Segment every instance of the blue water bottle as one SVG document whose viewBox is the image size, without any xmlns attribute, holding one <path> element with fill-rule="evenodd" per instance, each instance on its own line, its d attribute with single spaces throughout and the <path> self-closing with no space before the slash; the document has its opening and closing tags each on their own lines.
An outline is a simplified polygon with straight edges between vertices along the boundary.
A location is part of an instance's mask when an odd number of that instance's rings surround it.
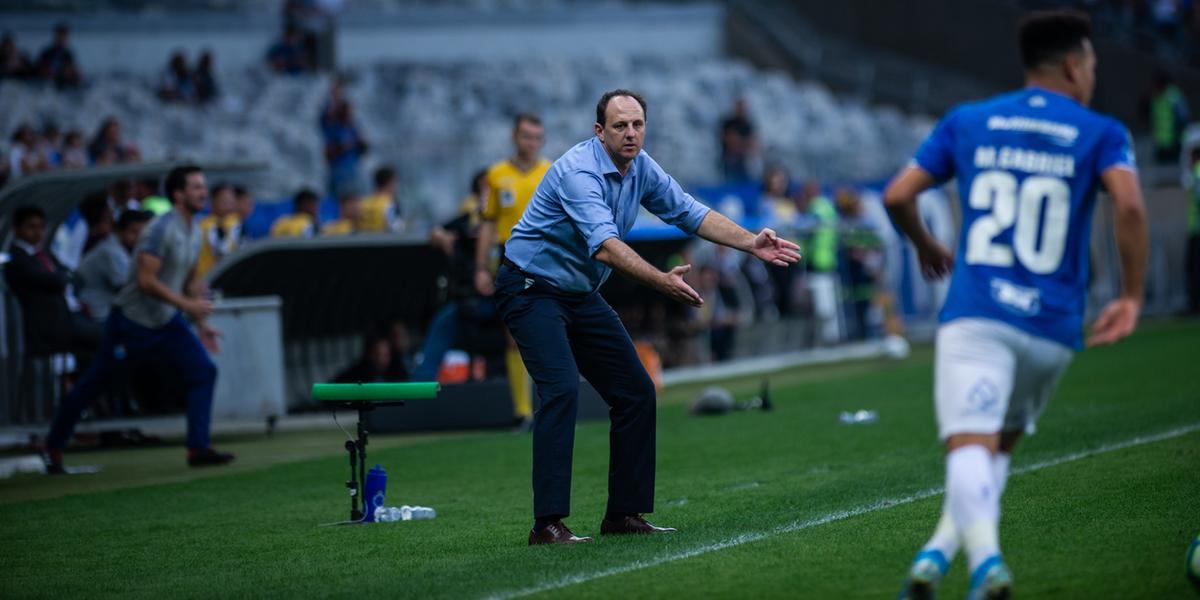
<svg viewBox="0 0 1200 600">
<path fill-rule="evenodd" d="M 377 463 L 367 474 L 365 484 L 364 496 L 365 510 L 364 522 L 375 522 L 375 512 L 376 508 L 385 506 L 385 502 L 387 475 L 385 470 Z"/>
</svg>

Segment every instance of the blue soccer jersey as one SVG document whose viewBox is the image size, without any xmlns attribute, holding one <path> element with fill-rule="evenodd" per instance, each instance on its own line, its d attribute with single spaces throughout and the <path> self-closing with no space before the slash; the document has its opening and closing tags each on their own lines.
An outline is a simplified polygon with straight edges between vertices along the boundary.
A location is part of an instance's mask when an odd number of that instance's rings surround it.
<svg viewBox="0 0 1200 600">
<path fill-rule="evenodd" d="M 961 317 L 980 317 L 1002 321 L 1027 332 L 1075 348 L 1082 348 L 1083 317 L 1088 276 L 1091 221 L 1101 174 L 1111 168 L 1137 169 L 1128 130 L 1115 119 L 1096 113 L 1065 95 L 1032 87 L 957 107 L 944 117 L 918 150 L 913 163 L 933 176 L 939 183 L 957 177 L 963 219 L 950 288 L 939 318 L 942 323 Z"/>
</svg>

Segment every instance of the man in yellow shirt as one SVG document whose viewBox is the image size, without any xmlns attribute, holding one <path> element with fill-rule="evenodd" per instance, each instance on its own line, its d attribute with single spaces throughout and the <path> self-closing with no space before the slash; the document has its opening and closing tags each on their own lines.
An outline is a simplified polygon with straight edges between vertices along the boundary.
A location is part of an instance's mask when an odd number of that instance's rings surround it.
<svg viewBox="0 0 1200 600">
<path fill-rule="evenodd" d="M 302 189 L 295 197 L 293 201 L 293 213 L 279 218 L 272 224 L 269 236 L 273 238 L 288 237 L 313 237 L 317 230 L 319 203 L 319 199 L 316 193 L 309 189 Z"/>
<path fill-rule="evenodd" d="M 362 218 L 361 203 L 356 193 L 344 192 L 339 197 L 339 218 L 324 225 L 321 229 L 321 235 L 326 236 L 347 235 L 352 234 L 359 230 L 359 224 Z"/>
<path fill-rule="evenodd" d="M 488 196 L 483 206 L 481 223 L 477 245 L 475 285 L 478 291 L 485 296 L 491 296 L 494 288 L 494 269 L 500 260 L 493 260 L 493 250 L 498 241 L 502 260 L 503 247 L 515 226 L 522 216 L 541 180 L 551 165 L 550 161 L 539 156 L 544 142 L 544 129 L 539 117 L 530 113 L 520 113 L 514 119 L 513 132 L 514 156 L 493 165 L 487 172 Z M 509 335 L 506 363 L 515 416 L 521 421 L 520 428 L 527 429 L 531 426 L 533 413 L 530 378 L 513 340 Z"/>
<path fill-rule="evenodd" d="M 396 171 L 390 167 L 383 167 L 376 170 L 374 174 L 375 192 L 363 199 L 358 226 L 358 231 L 377 233 L 399 231 L 403 227 L 396 201 L 397 181 Z"/>
<path fill-rule="evenodd" d="M 236 201 L 233 185 L 222 183 L 214 187 L 211 193 L 211 213 L 199 221 L 202 238 L 201 251 L 195 267 L 196 276 L 200 278 L 225 257 L 235 251 L 240 235 L 241 222 L 236 207 Z"/>
</svg>

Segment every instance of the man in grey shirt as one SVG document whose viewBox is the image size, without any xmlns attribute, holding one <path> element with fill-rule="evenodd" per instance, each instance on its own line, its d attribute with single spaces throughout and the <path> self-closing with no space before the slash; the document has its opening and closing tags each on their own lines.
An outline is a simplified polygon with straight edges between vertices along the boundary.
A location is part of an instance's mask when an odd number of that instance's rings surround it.
<svg viewBox="0 0 1200 600">
<path fill-rule="evenodd" d="M 132 253 L 139 237 L 152 214 L 137 210 L 124 210 L 118 219 L 114 234 L 107 237 L 84 256 L 77 271 L 80 281 L 78 297 L 88 308 L 91 318 L 102 323 L 106 321 L 116 294 L 129 280 Z"/>
<path fill-rule="evenodd" d="M 61 402 L 47 440 L 47 473 L 63 473 L 62 453 L 85 406 L 131 363 L 150 356 L 166 360 L 172 375 L 187 388 L 187 464 L 195 467 L 230 463 L 234 456 L 211 449 L 209 434 L 216 368 L 205 349 L 206 345 L 215 349 L 218 332 L 204 321 L 213 311 L 213 305 L 205 298 L 189 296 L 187 292 L 199 252 L 201 239 L 195 214 L 203 208 L 208 194 L 204 174 L 198 166 L 181 166 L 172 170 L 166 178 L 165 191 L 174 206 L 171 211 L 155 219 L 139 239 L 135 249 L 135 272 L 118 294 L 105 325 L 104 338 L 98 355 L 81 381 Z M 195 321 L 195 334 L 184 318 L 184 313 Z"/>
</svg>

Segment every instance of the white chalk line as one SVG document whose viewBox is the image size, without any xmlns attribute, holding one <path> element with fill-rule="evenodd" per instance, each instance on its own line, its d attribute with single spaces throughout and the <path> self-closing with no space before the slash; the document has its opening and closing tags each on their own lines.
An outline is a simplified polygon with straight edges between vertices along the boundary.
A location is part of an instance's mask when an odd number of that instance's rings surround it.
<svg viewBox="0 0 1200 600">
<path fill-rule="evenodd" d="M 518 590 L 496 593 L 485 597 L 490 600 L 516 598 L 559 589 L 598 579 L 653 567 L 718 551 L 875 512 L 941 495 L 944 488 L 939 487 L 924 490 L 908 495 L 882 499 L 869 504 L 827 514 L 816 518 L 794 522 L 765 531 L 744 534 L 684 551 L 636 561 L 623 565 L 595 571 L 570 575 Z M 1037 471 L 1099 455 L 1176 438 L 1200 430 L 1200 423 L 1194 423 L 1156 434 L 1135 437 L 1125 441 L 1101 445 L 1092 449 L 1076 452 L 1014 468 L 1010 474 L 1018 475 Z"/>
</svg>

